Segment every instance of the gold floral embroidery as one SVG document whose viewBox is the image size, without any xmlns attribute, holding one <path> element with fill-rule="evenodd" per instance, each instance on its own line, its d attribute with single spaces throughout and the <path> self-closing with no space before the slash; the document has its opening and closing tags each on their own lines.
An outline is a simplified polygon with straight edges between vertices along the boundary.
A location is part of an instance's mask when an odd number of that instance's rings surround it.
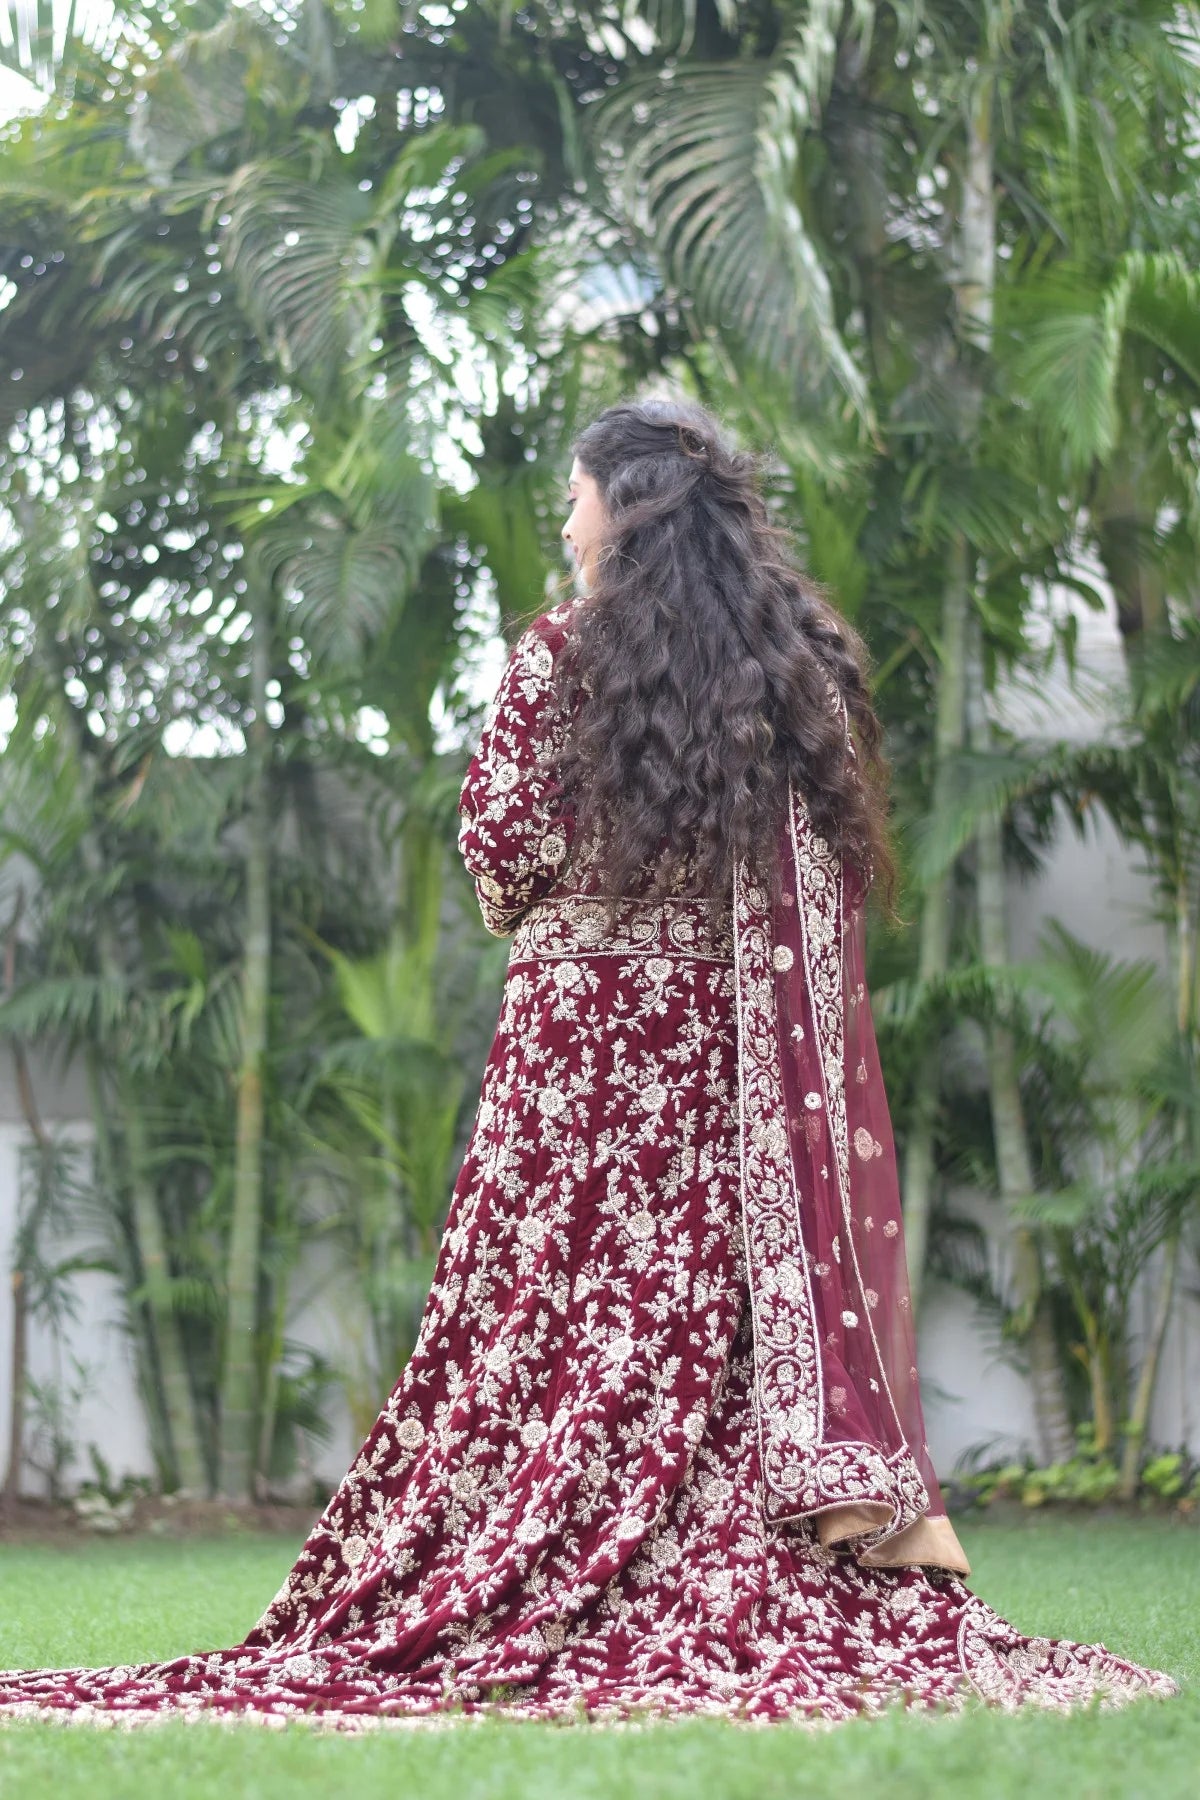
<svg viewBox="0 0 1200 1800">
<path fill-rule="evenodd" d="M 629 903 L 613 936 L 581 885 L 564 894 L 542 853 L 555 834 L 531 740 L 549 741 L 543 709 L 554 656 L 537 629 L 520 643 L 462 796 L 463 836 L 488 929 L 514 936 L 498 1023 L 416 1347 L 392 1394 L 268 1610 L 243 1645 L 147 1666 L 0 1675 L 0 1714 L 112 1725 L 208 1716 L 362 1731 L 409 1727 L 447 1705 L 545 1718 L 683 1709 L 741 1718 L 843 1718 L 903 1696 L 961 1706 L 968 1684 L 1003 1705 L 1175 1691 L 1169 1679 L 1090 1647 L 1023 1639 L 951 1577 L 864 1567 L 790 1524 L 826 1504 L 893 1493 L 898 1513 L 917 1501 L 906 1461 L 825 1439 L 812 1336 L 811 1258 L 799 1235 L 773 1008 L 777 986 L 762 892 L 739 881 L 723 929 L 693 902 Z M 794 926 L 805 928 L 821 992 L 836 954 L 837 869 L 814 844 L 807 847 Z M 836 1074 L 826 1061 L 827 1094 L 798 1122 L 820 1142 L 829 1120 L 838 1161 Z M 829 1058 L 829 1020 L 815 1018 L 820 1055 Z M 845 1408 L 847 1388 L 831 1386 L 828 1407 Z"/>
</svg>

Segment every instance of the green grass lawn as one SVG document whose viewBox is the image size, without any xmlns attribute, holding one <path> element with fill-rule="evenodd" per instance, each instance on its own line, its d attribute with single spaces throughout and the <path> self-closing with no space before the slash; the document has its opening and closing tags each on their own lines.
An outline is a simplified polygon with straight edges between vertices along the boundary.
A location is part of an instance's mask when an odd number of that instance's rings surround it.
<svg viewBox="0 0 1200 1800">
<path fill-rule="evenodd" d="M 1008 1716 L 980 1709 L 961 1716 L 891 1715 L 818 1732 L 788 1725 L 752 1730 L 711 1720 L 667 1722 L 627 1731 L 509 1722 L 347 1739 L 290 1725 L 282 1730 L 183 1723 L 127 1732 L 20 1723 L 0 1730 L 0 1796 L 42 1800 L 269 1800 L 344 1795 L 360 1800 L 743 1800 L 830 1800 L 834 1796 L 1052 1796 L 1056 1799 L 1200 1796 L 1200 1536 L 1194 1527 L 1157 1520 L 1093 1522 L 1037 1517 L 962 1526 L 976 1591 L 1026 1631 L 1105 1642 L 1110 1649 L 1169 1671 L 1186 1684 L 1180 1700 L 1143 1702 L 1115 1714 Z M 237 1642 L 274 1594 L 298 1547 L 290 1538 L 250 1536 L 201 1541 L 99 1540 L 69 1550 L 0 1546 L 0 1668 L 133 1662 Z"/>
</svg>

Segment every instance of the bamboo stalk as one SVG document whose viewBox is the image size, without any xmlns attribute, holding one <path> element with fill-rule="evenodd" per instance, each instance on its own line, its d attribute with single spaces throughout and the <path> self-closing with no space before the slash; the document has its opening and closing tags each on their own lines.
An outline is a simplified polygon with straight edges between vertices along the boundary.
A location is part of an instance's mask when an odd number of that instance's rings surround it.
<svg viewBox="0 0 1200 1800">
<path fill-rule="evenodd" d="M 184 1492 L 206 1493 L 208 1485 L 195 1400 L 188 1371 L 185 1347 L 170 1295 L 170 1263 L 157 1195 L 149 1174 L 149 1145 L 143 1114 L 122 1057 L 118 1056 L 115 1080 L 119 1111 L 125 1130 L 127 1176 L 135 1238 L 146 1296 L 147 1314 L 160 1373 L 176 1476 Z M 102 976 L 116 985 L 124 979 L 124 966 L 117 933 L 103 909 L 97 922 L 96 941 Z M 80 851 L 89 874 L 98 880 L 105 872 L 104 850 L 95 826 L 89 825 L 80 836 Z M 73 720 L 77 755 L 89 797 L 92 786 L 87 744 L 80 724 Z"/>
<path fill-rule="evenodd" d="M 1166 1336 L 1174 1303 L 1183 1226 L 1183 1213 L 1178 1211 L 1164 1242 L 1164 1256 L 1149 1333 L 1139 1372 L 1123 1447 L 1119 1493 L 1123 1499 L 1133 1499 L 1137 1488 L 1141 1461 Z M 1176 1027 L 1189 1062 L 1196 1034 L 1193 947 L 1189 902 L 1185 879 L 1177 883 L 1175 899 L 1175 941 Z M 1181 1117 L 1176 1124 L 1177 1147 L 1181 1152 L 1187 1149 L 1187 1125 Z"/>
<path fill-rule="evenodd" d="M 10 1273 L 12 1305 L 9 1447 L 4 1487 L 0 1495 L 0 1510 L 12 1510 L 19 1498 L 20 1476 L 24 1458 L 24 1403 L 27 1360 L 28 1321 L 27 1292 L 24 1273 L 17 1259 Z M 39 1143 L 43 1142 L 44 1132 L 34 1098 L 22 1049 L 14 1038 L 12 1047 L 18 1082 L 27 1123 Z M 4 991 L 6 1000 L 14 993 L 17 928 L 24 903 L 20 897 L 6 935 L 4 962 Z"/>
<path fill-rule="evenodd" d="M 1121 1499 L 1132 1500 L 1137 1491 L 1142 1456 L 1164 1343 L 1173 1307 L 1180 1253 L 1182 1222 L 1178 1221 L 1164 1243 L 1164 1258 L 1156 1293 L 1152 1321 L 1140 1368 L 1122 1451 L 1119 1490 Z"/>
<path fill-rule="evenodd" d="M 981 80 L 967 110 L 965 158 L 951 258 L 951 280 L 962 341 L 986 352 L 990 349 L 995 252 L 995 207 L 991 136 L 991 86 Z M 932 809 L 935 815 L 948 806 L 953 794 L 954 766 L 965 740 L 966 672 L 969 621 L 975 577 L 973 552 L 964 534 L 958 530 L 947 545 L 942 599 L 940 664 L 935 725 Z M 937 1058 L 926 1056 L 918 1074 L 903 1160 L 904 1224 L 914 1315 L 920 1304 L 935 1183 L 933 1146 L 939 1083 Z M 920 930 L 917 976 L 923 985 L 943 976 L 949 964 L 952 924 L 953 865 L 938 876 L 925 893 Z M 964 358 L 961 371 L 963 452 L 973 458 L 983 395 L 972 362 Z"/>
<path fill-rule="evenodd" d="M 208 1484 L 184 1342 L 170 1292 L 170 1262 L 158 1197 L 146 1173 L 149 1165 L 149 1148 L 143 1112 L 132 1092 L 127 1073 L 122 1068 L 117 1075 L 118 1104 L 124 1123 L 128 1154 L 130 1200 L 147 1303 L 153 1320 L 164 1398 L 170 1428 L 177 1478 L 183 1492 L 205 1494 Z"/>
<path fill-rule="evenodd" d="M 941 662 L 935 730 L 935 769 L 932 799 L 934 813 L 948 805 L 952 797 L 953 761 L 962 748 L 964 720 L 964 660 L 968 594 L 968 546 L 959 533 L 948 547 L 941 627 Z M 918 1072 L 903 1158 L 904 1229 L 914 1317 L 921 1299 L 934 1190 L 934 1131 L 939 1089 L 939 1073 L 936 1055 L 925 1055 Z M 920 925 L 917 978 L 924 985 L 945 974 L 948 965 L 952 923 L 952 868 L 935 878 L 925 893 Z"/>
<path fill-rule="evenodd" d="M 1026 1346 L 1040 1457 L 1044 1464 L 1066 1460 L 1073 1452 L 1074 1440 L 1064 1378 L 1043 1281 L 1041 1250 L 1036 1234 L 1027 1226 L 1015 1223 L 1014 1203 L 1033 1192 L 1034 1182 L 1021 1092 L 1015 1038 L 1009 1027 L 993 1019 L 987 1030 L 988 1087 L 1000 1198 L 1011 1230 L 1014 1313 Z M 994 812 L 982 817 L 975 832 L 978 951 L 982 965 L 995 977 L 1007 967 L 1010 959 L 1001 820 Z M 976 614 L 969 628 L 968 683 L 969 738 L 973 749 L 984 754 L 991 746 L 991 730 L 986 708 L 982 630 Z"/>
<path fill-rule="evenodd" d="M 153 1321 L 148 1305 L 129 1303 L 130 1321 L 134 1336 L 137 1375 L 156 1465 L 162 1482 L 177 1479 L 169 1419 L 166 1410 Z M 96 1156 L 102 1182 L 114 1203 L 124 1187 L 111 1128 L 111 1108 L 104 1090 L 99 1053 L 93 1043 L 84 1048 L 84 1060 L 91 1110 Z M 138 1273 L 126 1269 L 126 1291 L 138 1286 Z"/>
<path fill-rule="evenodd" d="M 233 1206 L 227 1265 L 227 1306 L 221 1391 L 219 1485 L 222 1496 L 237 1503 L 251 1500 L 256 1457 L 258 1284 L 263 1198 L 264 1072 L 267 1048 L 271 953 L 270 877 L 271 872 L 270 735 L 267 708 L 271 663 L 269 589 L 259 589 L 251 650 L 251 720 L 248 727 L 249 790 L 244 959 L 243 963 L 241 1064 L 238 1078 Z"/>
</svg>

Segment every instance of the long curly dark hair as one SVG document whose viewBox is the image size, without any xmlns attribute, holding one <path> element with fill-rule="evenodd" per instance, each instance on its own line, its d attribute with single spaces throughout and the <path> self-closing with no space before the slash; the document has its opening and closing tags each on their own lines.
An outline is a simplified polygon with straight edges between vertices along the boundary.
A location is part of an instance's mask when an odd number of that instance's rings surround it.
<svg viewBox="0 0 1200 1800">
<path fill-rule="evenodd" d="M 887 766 L 881 751 L 881 726 L 869 698 L 867 647 L 816 582 L 795 565 L 789 533 L 771 522 L 759 487 L 759 459 L 732 446 L 710 412 L 686 400 L 651 399 L 608 406 L 575 439 L 573 453 L 602 493 L 608 526 L 591 587 L 578 603 L 554 673 L 560 700 L 576 713 L 571 738 L 557 765 L 580 839 L 591 837 L 599 887 L 610 896 L 726 895 L 742 856 L 774 897 L 780 892 L 777 841 L 792 776 L 815 825 L 858 873 L 864 888 L 873 881 L 894 919 L 895 866 L 887 823 Z M 845 722 L 830 693 L 830 679 L 846 702 L 855 754 L 847 755 Z"/>
</svg>

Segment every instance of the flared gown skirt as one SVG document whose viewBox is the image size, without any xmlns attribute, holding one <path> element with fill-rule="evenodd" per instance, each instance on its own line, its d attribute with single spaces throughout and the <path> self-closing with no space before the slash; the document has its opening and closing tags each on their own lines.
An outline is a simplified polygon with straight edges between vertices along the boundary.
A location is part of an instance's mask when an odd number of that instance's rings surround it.
<svg viewBox="0 0 1200 1800">
<path fill-rule="evenodd" d="M 0 1674 L 0 1714 L 131 1724 L 195 1713 L 279 1723 L 298 1716 L 350 1730 L 481 1710 L 531 1718 L 706 1714 L 746 1720 L 838 1720 L 898 1702 L 959 1707 L 972 1695 L 997 1704 L 1058 1707 L 1177 1691 L 1171 1679 L 1095 1647 L 1022 1636 L 953 1575 L 929 1568 L 869 1569 L 847 1550 L 821 1548 L 809 1519 L 769 1527 L 762 1508 L 749 1301 L 739 1203 L 737 1037 L 732 950 L 695 900 L 631 909 L 623 936 L 602 933 L 595 906 L 582 897 L 535 904 L 514 935 L 499 1019 L 415 1352 L 275 1599 L 241 1644 L 142 1666 Z"/>
</svg>

